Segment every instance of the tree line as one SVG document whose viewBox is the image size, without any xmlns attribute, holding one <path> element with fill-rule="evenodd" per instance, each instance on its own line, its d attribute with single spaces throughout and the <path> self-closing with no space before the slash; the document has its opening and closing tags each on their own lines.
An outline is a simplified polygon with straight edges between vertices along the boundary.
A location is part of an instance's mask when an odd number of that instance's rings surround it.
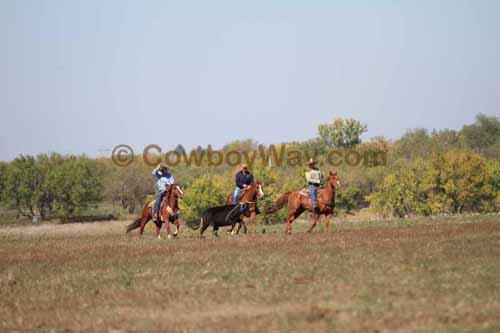
<svg viewBox="0 0 500 333">
<path fill-rule="evenodd" d="M 282 144 L 286 151 L 300 151 L 316 157 L 325 172 L 332 168 L 327 162 L 329 150 L 342 149 L 362 152 L 385 153 L 386 161 L 354 166 L 343 163 L 336 167 L 342 183 L 336 198 L 336 206 L 340 214 L 348 214 L 364 208 L 386 216 L 427 215 L 445 213 L 455 214 L 466 212 L 500 212 L 500 120 L 496 117 L 479 114 L 473 124 L 464 126 L 459 130 L 440 130 L 412 129 L 396 141 L 378 137 L 362 143 L 361 137 L 368 127 L 355 119 L 336 119 L 331 123 L 318 125 L 318 136 L 307 141 Z M 20 156 L 10 162 L 0 162 L 0 205 L 15 210 L 19 216 L 39 215 L 45 219 L 57 216 L 75 216 L 98 207 L 118 208 L 123 214 L 136 213 L 154 192 L 154 179 L 151 175 L 151 168 L 139 157 L 128 167 L 116 166 L 110 158 L 91 159 L 85 156 L 65 156 L 57 154 L 43 154 L 36 156 Z M 223 204 L 225 198 L 234 188 L 234 175 L 239 168 L 227 165 L 178 165 L 172 169 L 176 179 L 184 188 L 185 196 L 181 203 L 181 212 L 185 219 L 195 219 L 205 207 Z M 270 161 L 256 160 L 253 171 L 257 179 L 263 183 L 266 195 L 260 206 L 271 205 L 280 193 L 305 187 L 305 165 L 274 164 Z M 252 140 L 241 140 L 226 144 L 222 150 L 248 151 L 257 149 L 258 143 Z M 260 217 L 271 222 L 284 219 L 282 215 Z M 198 152 L 211 148 L 197 147 Z M 175 150 L 185 150 L 181 145 Z"/>
</svg>

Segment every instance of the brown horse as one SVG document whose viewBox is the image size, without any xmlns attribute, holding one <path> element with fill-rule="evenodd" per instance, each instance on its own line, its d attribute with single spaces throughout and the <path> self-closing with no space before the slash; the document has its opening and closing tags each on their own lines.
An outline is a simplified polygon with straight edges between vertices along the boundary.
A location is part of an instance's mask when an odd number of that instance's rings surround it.
<svg viewBox="0 0 500 333">
<path fill-rule="evenodd" d="M 248 208 L 250 216 L 250 222 L 252 234 L 256 233 L 255 221 L 255 217 L 257 213 L 257 208 L 256 204 L 258 198 L 262 198 L 264 196 L 263 187 L 261 183 L 258 181 L 253 184 L 248 186 L 243 190 L 238 203 L 241 204 L 248 205 Z M 237 235 L 243 225 L 246 234 L 247 229 L 243 217 L 245 215 L 241 215 L 238 221 L 239 223 L 236 233 Z M 225 205 L 229 205 L 233 204 L 232 199 L 233 194 L 229 194 L 226 199 Z M 233 234 L 233 230 L 235 226 L 233 223 L 229 232 Z"/>
<path fill-rule="evenodd" d="M 304 193 L 303 190 L 285 193 L 279 197 L 274 207 L 266 210 L 266 214 L 274 213 L 280 209 L 286 204 L 288 204 L 288 210 L 286 220 L 285 234 L 291 234 L 291 223 L 305 211 L 313 212 L 313 223 L 308 232 L 311 232 L 316 225 L 321 215 L 325 215 L 325 220 L 326 230 L 329 230 L 329 225 L 335 206 L 335 195 L 336 189 L 340 184 L 339 179 L 336 172 L 330 172 L 326 184 L 323 188 L 318 191 L 318 202 L 319 206 L 316 211 L 313 208 L 310 196 Z"/>
<path fill-rule="evenodd" d="M 178 184 L 172 184 L 168 192 L 164 197 L 161 205 L 160 212 L 161 221 L 154 221 L 156 225 L 156 234 L 159 240 L 161 237 L 160 232 L 162 223 L 165 223 L 168 238 L 171 239 L 170 230 L 170 222 L 173 222 L 176 227 L 173 237 L 177 237 L 180 227 L 180 223 L 177 216 L 178 208 L 178 199 L 183 197 L 183 192 Z M 127 226 L 126 233 L 131 232 L 130 231 L 140 227 L 139 238 L 142 236 L 145 226 L 152 218 L 152 212 L 154 201 L 147 202 L 142 211 L 141 217 L 136 220 Z"/>
</svg>

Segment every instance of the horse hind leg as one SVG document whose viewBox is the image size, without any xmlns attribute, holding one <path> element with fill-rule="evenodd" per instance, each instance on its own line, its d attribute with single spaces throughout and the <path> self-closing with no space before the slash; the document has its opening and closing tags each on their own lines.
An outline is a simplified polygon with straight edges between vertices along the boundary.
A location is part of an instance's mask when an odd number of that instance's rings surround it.
<svg viewBox="0 0 500 333">
<path fill-rule="evenodd" d="M 298 209 L 297 210 L 293 212 L 289 212 L 287 215 L 286 222 L 285 230 L 285 234 L 290 235 L 291 233 L 291 227 L 292 223 L 296 218 L 300 216 L 303 211 L 304 210 Z"/>
<path fill-rule="evenodd" d="M 291 225 L 295 218 L 294 214 L 288 214 L 286 218 L 285 233 L 286 235 L 290 235 L 291 233 Z"/>
<path fill-rule="evenodd" d="M 142 237 L 144 230 L 145 226 L 150 219 L 148 218 L 142 218 L 141 221 L 139 233 L 138 238 L 140 239 Z"/>
</svg>

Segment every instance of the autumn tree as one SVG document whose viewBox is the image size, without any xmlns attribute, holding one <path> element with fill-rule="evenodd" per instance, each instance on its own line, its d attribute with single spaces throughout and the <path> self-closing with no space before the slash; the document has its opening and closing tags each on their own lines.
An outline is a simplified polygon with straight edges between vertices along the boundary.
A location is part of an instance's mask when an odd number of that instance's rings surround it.
<svg viewBox="0 0 500 333">
<path fill-rule="evenodd" d="M 474 211 L 479 210 L 483 202 L 492 199 L 492 194 L 488 186 L 488 174 L 486 160 L 476 153 L 464 151 L 451 151 L 444 154 L 436 154 L 431 161 L 431 167 L 429 168 L 426 176 L 428 180 L 428 189 L 431 191 L 430 200 L 435 206 L 434 213 L 438 207 L 438 211 L 457 213 L 463 212 L 464 208 Z"/>
<path fill-rule="evenodd" d="M 418 160 L 395 170 L 396 171 L 386 176 L 378 187 L 378 190 L 366 197 L 370 202 L 373 210 L 388 216 L 403 217 L 407 215 L 418 214 L 430 214 L 430 208 L 427 204 L 426 199 L 426 195 L 424 179 L 425 167 L 425 161 Z"/>
</svg>

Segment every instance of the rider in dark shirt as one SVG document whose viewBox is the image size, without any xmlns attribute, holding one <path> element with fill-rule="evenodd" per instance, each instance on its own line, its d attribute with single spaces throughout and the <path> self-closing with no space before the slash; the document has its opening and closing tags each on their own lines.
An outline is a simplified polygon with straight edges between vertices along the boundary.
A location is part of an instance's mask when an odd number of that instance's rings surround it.
<svg viewBox="0 0 500 333">
<path fill-rule="evenodd" d="M 252 173 L 248 170 L 248 166 L 245 164 L 243 164 L 241 169 L 235 176 L 235 182 L 236 186 L 233 195 L 233 204 L 237 204 L 240 196 L 243 189 L 250 185 L 254 183 L 254 177 Z"/>
</svg>

